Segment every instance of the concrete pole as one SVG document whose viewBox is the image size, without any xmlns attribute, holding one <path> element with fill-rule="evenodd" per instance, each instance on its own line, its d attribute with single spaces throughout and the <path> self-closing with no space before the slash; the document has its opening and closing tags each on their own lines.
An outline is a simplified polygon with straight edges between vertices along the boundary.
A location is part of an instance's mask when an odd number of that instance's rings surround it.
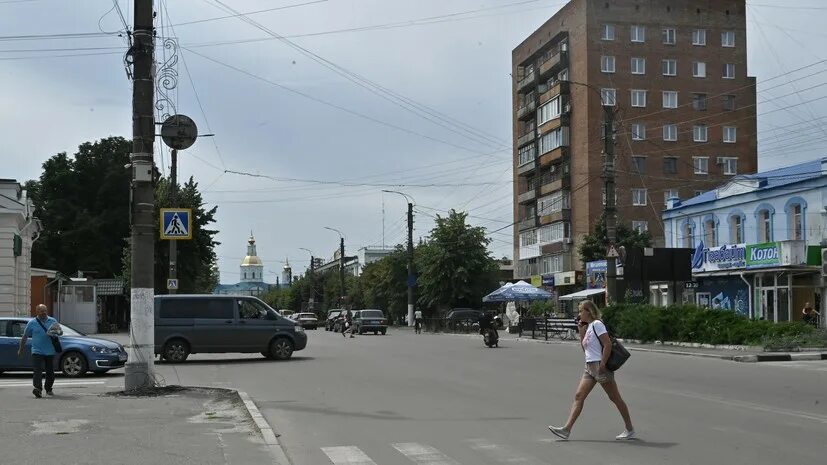
<svg viewBox="0 0 827 465">
<path fill-rule="evenodd" d="M 413 233 L 413 204 L 409 202 L 408 204 L 407 221 L 408 233 L 407 254 L 408 258 L 407 275 L 407 299 L 408 321 L 409 326 L 414 326 L 415 299 L 414 292 L 415 281 L 414 262 Z"/>
<path fill-rule="evenodd" d="M 177 207 L 177 153 L 177 149 L 172 149 L 171 154 L 170 185 L 170 194 L 169 198 L 170 203 L 169 207 Z M 177 240 L 169 240 L 169 279 L 177 279 Z M 176 289 L 169 289 L 168 294 L 176 294 Z"/>
<path fill-rule="evenodd" d="M 609 245 L 616 247 L 616 213 L 614 155 L 614 113 L 611 106 L 603 106 L 605 114 L 604 131 L 604 159 L 602 176 L 604 180 L 605 197 L 604 214 L 604 219 Z M 617 291 L 616 257 L 607 257 L 607 290 L 609 302 L 616 302 L 620 301 Z"/>
<path fill-rule="evenodd" d="M 129 352 L 129 360 L 125 367 L 125 390 L 131 390 L 154 387 L 154 241 L 157 230 L 154 220 L 153 148 L 155 133 L 154 106 L 154 77 L 152 72 L 154 59 L 153 0 L 134 0 L 134 23 L 132 55 L 133 65 L 133 152 L 131 156 L 133 175 L 131 190 L 131 309 Z"/>
<path fill-rule="evenodd" d="M 342 308 L 344 308 L 346 292 L 345 285 L 345 252 L 344 239 L 342 236 L 340 239 L 340 267 L 339 272 L 340 278 L 341 294 L 341 298 Z"/>
</svg>

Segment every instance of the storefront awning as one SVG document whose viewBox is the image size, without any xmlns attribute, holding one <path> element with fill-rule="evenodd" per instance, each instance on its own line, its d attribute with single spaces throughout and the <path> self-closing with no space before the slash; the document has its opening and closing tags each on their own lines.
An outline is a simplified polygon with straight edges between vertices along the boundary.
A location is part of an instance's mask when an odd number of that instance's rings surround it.
<svg viewBox="0 0 827 465">
<path fill-rule="evenodd" d="M 606 292 L 606 290 L 601 288 L 599 289 L 588 289 L 580 291 L 570 294 L 562 296 L 558 299 L 563 300 L 572 300 L 585 299 L 593 295 L 602 294 Z"/>
</svg>

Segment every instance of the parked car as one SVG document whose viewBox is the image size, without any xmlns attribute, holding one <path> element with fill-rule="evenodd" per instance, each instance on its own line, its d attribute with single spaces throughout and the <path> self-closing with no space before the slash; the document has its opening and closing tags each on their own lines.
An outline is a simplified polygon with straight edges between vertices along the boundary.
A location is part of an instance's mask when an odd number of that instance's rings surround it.
<svg viewBox="0 0 827 465">
<path fill-rule="evenodd" d="M 358 334 L 363 334 L 371 331 L 375 334 L 382 333 L 380 334 L 385 335 L 387 331 L 387 320 L 384 314 L 381 310 L 373 309 L 356 310 L 353 316 L 354 332 L 358 332 Z"/>
<path fill-rule="evenodd" d="M 289 317 L 295 313 L 293 310 L 285 309 L 281 309 L 278 311 L 282 316 L 287 317 Z"/>
<path fill-rule="evenodd" d="M 248 296 L 214 295 L 163 295 L 155 297 L 155 353 L 169 362 L 183 362 L 192 353 L 259 353 L 270 359 L 289 359 L 295 351 L 305 349 L 307 342 L 307 336 L 302 326 L 296 322 L 284 317 L 257 298 Z"/>
<path fill-rule="evenodd" d="M 325 331 L 333 331 L 338 319 L 341 314 L 342 310 L 340 309 L 329 309 L 325 323 Z"/>
<path fill-rule="evenodd" d="M 63 351 L 54 358 L 55 370 L 60 372 L 69 377 L 78 377 L 89 371 L 96 373 L 104 373 L 110 370 L 123 367 L 127 360 L 127 353 L 122 345 L 106 339 L 89 337 L 62 323 L 63 334 L 60 338 Z M 27 324 L 32 318 L 8 318 L 0 318 L 0 373 L 7 371 L 32 371 L 31 339 L 27 340 L 23 357 L 18 357 L 17 353 L 21 339 Z"/>
<path fill-rule="evenodd" d="M 295 316 L 294 320 L 300 324 L 303 328 L 308 329 L 317 329 L 318 325 L 318 320 L 315 314 L 311 313 L 304 312 L 294 314 Z"/>
<path fill-rule="evenodd" d="M 448 329 L 453 330 L 463 326 L 473 326 L 474 323 L 477 323 L 482 315 L 482 311 L 468 308 L 455 308 L 448 312 L 445 317 L 445 324 Z"/>
</svg>

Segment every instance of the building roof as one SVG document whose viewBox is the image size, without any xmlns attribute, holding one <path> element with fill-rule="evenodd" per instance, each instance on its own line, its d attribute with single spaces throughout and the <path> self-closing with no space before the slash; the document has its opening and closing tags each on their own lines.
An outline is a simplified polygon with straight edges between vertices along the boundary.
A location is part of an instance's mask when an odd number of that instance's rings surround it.
<svg viewBox="0 0 827 465">
<path fill-rule="evenodd" d="M 263 262 L 261 260 L 258 256 L 251 256 L 247 255 L 242 261 L 241 266 L 263 266 Z"/>
<path fill-rule="evenodd" d="M 815 179 L 827 175 L 827 158 L 821 158 L 797 164 L 750 175 L 740 175 L 733 178 L 727 183 L 717 188 L 681 202 L 666 211 L 673 211 L 683 208 L 702 204 L 733 196 L 757 192 L 764 192 L 793 184 Z"/>
</svg>

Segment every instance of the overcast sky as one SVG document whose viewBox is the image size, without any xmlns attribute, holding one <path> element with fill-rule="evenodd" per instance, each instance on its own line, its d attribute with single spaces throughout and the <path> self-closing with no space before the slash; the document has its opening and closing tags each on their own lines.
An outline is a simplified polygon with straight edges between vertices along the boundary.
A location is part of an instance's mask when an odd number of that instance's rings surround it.
<svg viewBox="0 0 827 465">
<path fill-rule="evenodd" d="M 274 281 L 287 257 L 297 274 L 310 264 L 306 248 L 329 260 L 339 239 L 327 226 L 343 231 L 349 255 L 364 246 L 394 245 L 405 241 L 405 198 L 380 191 L 394 188 L 412 196 L 417 206 L 415 238 L 428 235 L 435 215 L 451 208 L 470 212 L 472 223 L 493 230 L 492 254 L 512 257 L 510 67 L 511 50 L 564 4 L 563 0 L 221 0 L 240 13 L 286 7 L 247 16 L 269 33 L 237 17 L 202 22 L 231 14 L 213 0 L 155 1 L 159 35 L 176 36 L 181 46 L 178 87 L 171 93 L 178 112 L 192 116 L 202 133 L 215 133 L 179 155 L 179 179 L 194 176 L 209 205 L 217 205 L 218 252 L 222 283 L 235 283 L 250 231 L 254 231 L 269 283 Z M 123 67 L 124 38 L 96 33 L 125 29 L 110 0 L 0 0 L 0 155 L 5 169 L 0 178 L 37 179 L 43 161 L 62 150 L 73 154 L 80 143 L 113 135 L 131 138 L 131 87 Z M 759 166 L 761 170 L 827 155 L 822 147 L 827 139 L 825 93 L 827 3 L 817 0 L 762 0 L 748 4 L 749 74 L 758 77 Z M 79 38 L 9 40 L 10 36 L 85 33 L 93 35 Z M 169 152 L 156 150 L 156 162 L 165 174 L 169 168 Z M 119 1 L 131 28 L 132 0 Z M 305 51 L 272 37 L 283 35 Z M 250 177 L 227 170 L 270 177 Z"/>
</svg>

